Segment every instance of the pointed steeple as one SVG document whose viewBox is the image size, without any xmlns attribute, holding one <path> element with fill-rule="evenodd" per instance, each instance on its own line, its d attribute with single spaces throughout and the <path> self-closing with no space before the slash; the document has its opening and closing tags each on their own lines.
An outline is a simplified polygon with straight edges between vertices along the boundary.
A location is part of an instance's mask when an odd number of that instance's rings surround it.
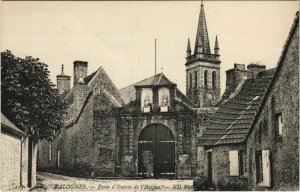
<svg viewBox="0 0 300 192">
<path fill-rule="evenodd" d="M 219 48 L 217 35 L 215 41 L 214 53 L 218 55 L 219 55 Z"/>
<path fill-rule="evenodd" d="M 187 49 L 186 53 L 187 51 L 187 56 L 188 58 L 191 54 L 191 50 L 190 41 L 188 37 Z"/>
<path fill-rule="evenodd" d="M 200 15 L 199 16 L 198 26 L 196 38 L 195 45 L 195 54 L 199 52 L 203 53 L 207 53 L 210 54 L 210 47 L 208 34 L 206 22 L 205 16 L 204 9 L 203 1 L 201 1 Z"/>
</svg>

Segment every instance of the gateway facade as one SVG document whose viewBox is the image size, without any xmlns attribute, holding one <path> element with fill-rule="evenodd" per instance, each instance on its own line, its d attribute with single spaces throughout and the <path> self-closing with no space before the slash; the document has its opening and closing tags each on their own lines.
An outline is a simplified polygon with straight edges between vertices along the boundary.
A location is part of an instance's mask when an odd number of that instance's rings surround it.
<svg viewBox="0 0 300 192">
<path fill-rule="evenodd" d="M 184 178 L 191 178 L 196 176 L 199 169 L 197 153 L 197 139 L 201 134 L 209 115 L 213 113 L 213 109 L 204 107 L 212 107 L 220 99 L 220 59 L 218 42 L 216 38 L 214 54 L 210 53 L 210 49 L 203 4 L 201 6 L 194 54 L 191 51 L 190 42 L 188 42 L 186 62 L 187 92 L 187 97 L 164 74 L 160 73 L 122 89 L 118 90 L 109 77 L 101 67 L 95 72 L 87 77 L 88 62 L 74 61 L 74 84 L 71 90 L 70 81 L 71 77 L 64 74 L 63 69 L 61 75 L 57 75 L 57 86 L 62 98 L 70 105 L 65 120 L 65 126 L 56 140 L 52 142 L 43 141 L 39 145 L 39 160 L 38 169 L 67 174 L 106 177 Z"/>
</svg>

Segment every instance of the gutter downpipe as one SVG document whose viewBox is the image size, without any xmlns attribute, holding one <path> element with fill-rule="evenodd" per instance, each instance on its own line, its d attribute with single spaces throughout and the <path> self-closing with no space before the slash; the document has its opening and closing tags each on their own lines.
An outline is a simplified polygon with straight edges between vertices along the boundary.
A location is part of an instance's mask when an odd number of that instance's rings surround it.
<svg viewBox="0 0 300 192">
<path fill-rule="evenodd" d="M 23 154 L 22 148 L 23 144 L 26 139 L 27 137 L 28 139 L 28 135 L 26 135 L 23 140 L 22 142 L 21 140 L 21 148 L 20 163 L 20 186 L 24 187 L 22 185 L 22 172 L 23 168 L 22 163 L 22 152 Z"/>
</svg>

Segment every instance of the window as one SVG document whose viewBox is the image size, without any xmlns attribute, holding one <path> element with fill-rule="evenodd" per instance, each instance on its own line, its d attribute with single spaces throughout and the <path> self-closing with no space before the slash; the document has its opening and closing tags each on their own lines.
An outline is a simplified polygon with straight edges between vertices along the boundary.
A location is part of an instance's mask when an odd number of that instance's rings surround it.
<svg viewBox="0 0 300 192">
<path fill-rule="evenodd" d="M 49 163 L 51 163 L 51 162 L 52 158 L 51 160 L 52 156 L 52 146 L 50 142 L 49 147 Z"/>
<path fill-rule="evenodd" d="M 208 72 L 206 69 L 204 72 L 204 85 L 207 86 L 208 84 Z"/>
<path fill-rule="evenodd" d="M 263 124 L 264 123 L 260 122 L 257 134 L 257 141 L 259 145 L 261 145 L 262 137 Z"/>
<path fill-rule="evenodd" d="M 233 151 L 229 151 L 229 155 L 230 171 L 230 176 L 244 176 L 248 174 L 248 160 L 247 151 L 245 150 L 231 150 Z"/>
<path fill-rule="evenodd" d="M 58 171 L 60 168 L 60 150 L 57 150 L 57 163 L 56 161 L 57 165 L 56 163 L 57 169 Z"/>
<path fill-rule="evenodd" d="M 277 113 L 276 115 L 275 113 L 274 119 L 274 123 L 276 132 L 276 136 L 282 136 L 283 130 L 283 126 L 282 115 L 281 113 Z"/>
<path fill-rule="evenodd" d="M 260 151 L 257 151 L 256 154 L 256 183 L 261 186 L 271 187 L 271 183 L 270 160 L 270 154 L 269 150 L 264 150 Z"/>
<path fill-rule="evenodd" d="M 263 181 L 263 168 L 262 157 L 262 153 L 263 152 L 260 151 L 256 152 L 256 180 L 257 184 L 262 183 Z"/>
<path fill-rule="evenodd" d="M 197 75 L 197 71 L 194 72 L 195 80 L 195 89 L 197 86 L 197 81 L 198 83 Z"/>
<path fill-rule="evenodd" d="M 189 74 L 189 78 L 190 80 L 189 79 L 190 84 L 189 88 L 192 89 L 192 73 Z"/>
<path fill-rule="evenodd" d="M 216 73 L 214 70 L 212 73 L 212 87 L 215 87 L 216 85 Z"/>
<path fill-rule="evenodd" d="M 247 151 L 243 150 L 240 150 L 239 153 L 239 159 L 240 171 L 240 175 L 247 175 L 248 173 L 247 161 L 248 161 Z"/>
<path fill-rule="evenodd" d="M 186 148 L 187 150 L 187 140 L 186 142 L 187 138 L 187 123 L 185 119 L 184 118 L 182 123 L 183 125 L 183 134 L 182 143 L 183 153 L 186 153 L 187 152 Z"/>
</svg>

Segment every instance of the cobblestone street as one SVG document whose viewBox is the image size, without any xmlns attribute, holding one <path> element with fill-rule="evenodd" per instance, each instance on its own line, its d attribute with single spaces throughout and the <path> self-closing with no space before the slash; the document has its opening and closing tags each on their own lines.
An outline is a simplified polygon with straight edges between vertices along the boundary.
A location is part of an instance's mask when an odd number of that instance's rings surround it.
<svg viewBox="0 0 300 192">
<path fill-rule="evenodd" d="M 176 190 L 179 191 L 193 191 L 193 180 L 179 180 L 157 179 L 145 179 L 141 180 L 137 179 L 130 179 L 126 180 L 122 179 L 118 180 L 119 179 L 98 179 L 80 178 L 65 176 L 49 173 L 43 172 L 37 173 L 38 186 L 44 186 L 47 190 L 54 191 L 52 190 L 73 191 L 126 191 L 172 191 Z"/>
</svg>

